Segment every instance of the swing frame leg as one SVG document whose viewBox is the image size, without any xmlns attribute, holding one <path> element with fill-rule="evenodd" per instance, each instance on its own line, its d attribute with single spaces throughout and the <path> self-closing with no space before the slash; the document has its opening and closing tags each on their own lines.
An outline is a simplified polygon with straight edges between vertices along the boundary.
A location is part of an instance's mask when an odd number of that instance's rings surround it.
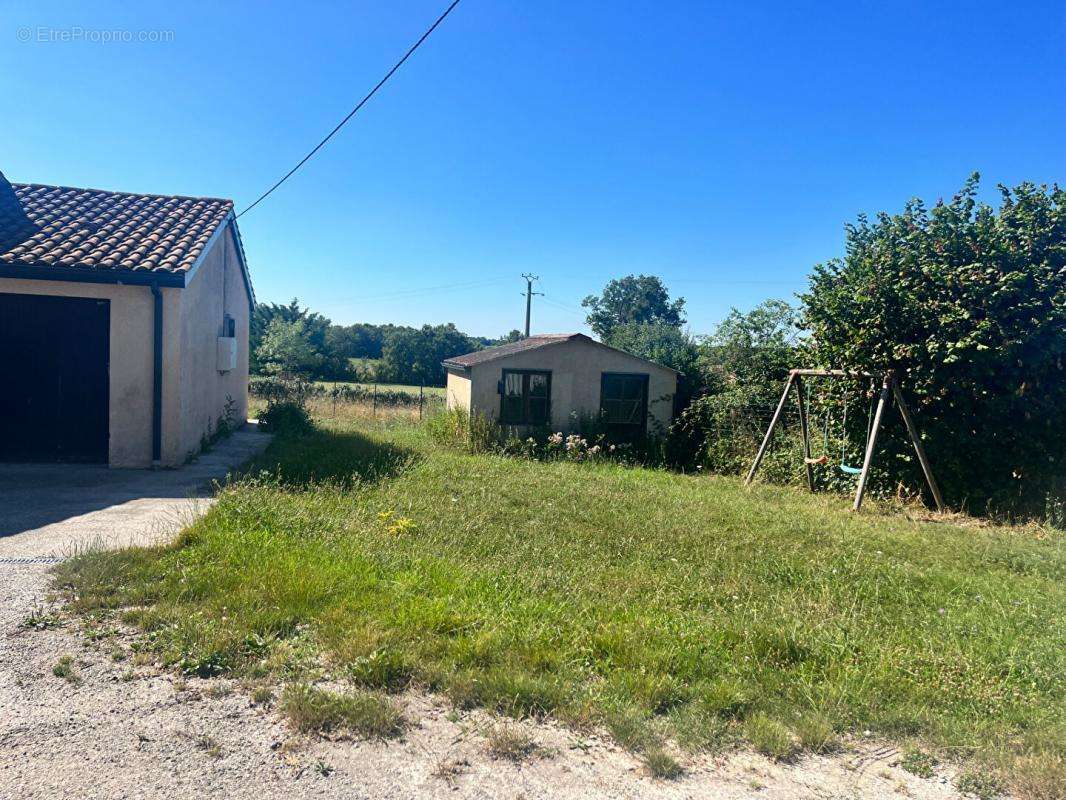
<svg viewBox="0 0 1066 800">
<path fill-rule="evenodd" d="M 774 414 L 760 446 L 755 459 L 745 479 L 745 485 L 750 485 L 770 444 L 774 430 L 780 419 L 791 389 L 798 376 L 790 372 L 783 392 Z"/>
<path fill-rule="evenodd" d="M 883 419 L 885 408 L 891 395 L 891 387 L 894 379 L 891 374 L 886 374 L 883 379 L 879 398 L 865 454 L 856 492 L 853 508 L 856 512 L 860 510 L 866 488 L 870 467 L 875 450 L 878 435 Z"/>
<path fill-rule="evenodd" d="M 913 420 L 898 383 L 893 377 L 892 384 L 892 391 L 923 471 L 925 478 L 933 496 L 938 511 L 943 512 L 945 508 L 941 493 L 933 475 L 932 469 L 922 444 L 918 430 Z"/>
<path fill-rule="evenodd" d="M 815 492 L 815 486 L 813 468 L 811 462 L 811 455 L 808 420 L 806 404 L 803 395 L 803 381 L 801 377 L 797 376 L 794 383 L 798 405 L 801 433 L 803 445 L 804 462 L 808 487 L 811 492 Z"/>
</svg>

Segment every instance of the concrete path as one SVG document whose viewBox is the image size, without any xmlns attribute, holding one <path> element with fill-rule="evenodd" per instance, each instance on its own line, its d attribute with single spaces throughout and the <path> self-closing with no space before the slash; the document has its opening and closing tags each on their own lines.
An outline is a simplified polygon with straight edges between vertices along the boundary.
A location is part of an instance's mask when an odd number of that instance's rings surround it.
<svg viewBox="0 0 1066 800">
<path fill-rule="evenodd" d="M 122 470 L 93 465 L 47 464 L 0 464 L 0 563 L 36 559 L 57 559 L 88 548 L 117 548 L 137 544 L 150 544 L 169 537 L 212 504 L 211 485 L 262 451 L 271 439 L 249 424 L 189 465 L 173 470 Z"/>
</svg>

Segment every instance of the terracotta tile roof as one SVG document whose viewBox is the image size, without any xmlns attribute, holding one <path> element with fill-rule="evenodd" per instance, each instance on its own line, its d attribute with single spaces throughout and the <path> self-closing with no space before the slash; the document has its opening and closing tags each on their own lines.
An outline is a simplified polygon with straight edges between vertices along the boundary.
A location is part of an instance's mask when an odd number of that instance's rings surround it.
<svg viewBox="0 0 1066 800">
<path fill-rule="evenodd" d="M 446 366 L 468 367 L 500 358 L 549 345 L 576 339 L 591 339 L 583 334 L 577 333 L 568 334 L 547 334 L 535 335 L 513 342 L 486 348 L 481 350 L 447 359 L 442 363 Z"/>
<path fill-rule="evenodd" d="M 192 267 L 212 235 L 233 209 L 232 200 L 151 195 L 31 184 L 9 183 L 0 172 L 0 267 L 57 267 L 123 271 L 183 273 Z"/>
</svg>

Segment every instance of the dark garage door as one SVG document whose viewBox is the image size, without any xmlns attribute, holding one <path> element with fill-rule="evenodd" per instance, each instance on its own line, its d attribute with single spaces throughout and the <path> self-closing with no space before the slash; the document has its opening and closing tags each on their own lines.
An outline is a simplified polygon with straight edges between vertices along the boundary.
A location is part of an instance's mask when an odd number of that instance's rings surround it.
<svg viewBox="0 0 1066 800">
<path fill-rule="evenodd" d="M 108 462 L 108 439 L 109 300 L 6 294 L 0 295 L 0 461 L 43 461 Z"/>
</svg>

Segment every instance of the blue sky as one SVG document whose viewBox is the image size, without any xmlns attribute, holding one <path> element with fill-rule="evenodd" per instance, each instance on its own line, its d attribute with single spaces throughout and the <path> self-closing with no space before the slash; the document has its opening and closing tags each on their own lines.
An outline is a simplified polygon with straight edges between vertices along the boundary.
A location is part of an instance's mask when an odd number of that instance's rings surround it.
<svg viewBox="0 0 1066 800">
<path fill-rule="evenodd" d="M 498 335 L 522 324 L 522 271 L 542 277 L 533 328 L 538 331 L 582 330 L 581 298 L 615 276 L 643 272 L 660 275 L 688 304 L 691 331 L 705 333 L 730 310 L 801 290 L 811 265 L 842 253 L 844 223 L 861 211 L 898 210 L 911 195 L 933 202 L 954 192 L 974 169 L 982 172 L 984 196 L 995 199 L 995 184 L 1066 179 L 1066 7 L 1061 3 L 777 3 L 595 2 L 462 0 L 456 11 L 372 101 L 301 172 L 240 222 L 259 299 L 283 301 L 295 296 L 338 322 L 455 323 L 472 334 Z M 148 192 L 231 197 L 242 209 L 286 171 L 338 121 L 436 17 L 447 3 L 406 0 L 336 3 L 0 3 L 0 167 L 11 180 Z M 106 43 L 89 39 L 109 31 L 170 31 L 169 41 Z M 80 41 L 55 41 L 80 27 Z"/>
</svg>

